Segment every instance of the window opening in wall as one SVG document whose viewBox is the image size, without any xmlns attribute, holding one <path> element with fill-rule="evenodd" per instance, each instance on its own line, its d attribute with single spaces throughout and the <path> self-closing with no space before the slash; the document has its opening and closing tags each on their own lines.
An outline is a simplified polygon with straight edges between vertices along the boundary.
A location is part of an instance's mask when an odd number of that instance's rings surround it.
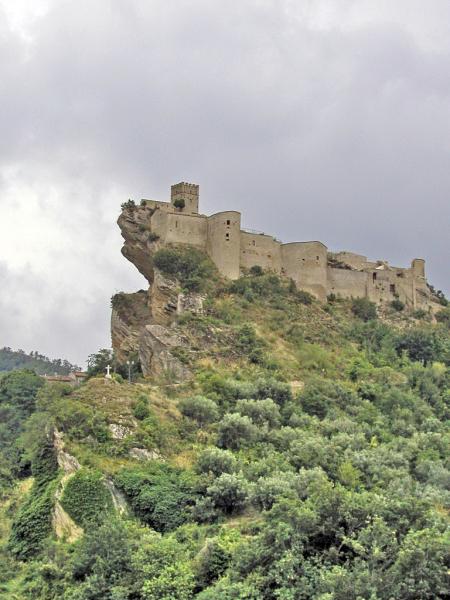
<svg viewBox="0 0 450 600">
<path fill-rule="evenodd" d="M 229 241 L 230 237 L 230 234 L 228 233 L 226 233 L 225 237 L 226 241 Z"/>
<path fill-rule="evenodd" d="M 253 240 L 252 243 L 253 246 L 257 245 L 256 244 L 255 240 Z"/>
<path fill-rule="evenodd" d="M 226 224 L 228 227 L 231 223 L 232 222 L 228 219 L 226 222 Z"/>
<path fill-rule="evenodd" d="M 375 282 L 377 278 L 377 274 L 375 273 L 373 273 L 373 282 Z"/>
<path fill-rule="evenodd" d="M 175 226 L 177 229 L 178 225 L 178 221 L 175 221 Z"/>
<path fill-rule="evenodd" d="M 390 291 L 393 295 L 394 294 L 396 293 L 396 289 L 395 284 L 390 284 Z"/>
<path fill-rule="evenodd" d="M 316 259 L 319 260 L 319 256 L 316 256 Z"/>
</svg>

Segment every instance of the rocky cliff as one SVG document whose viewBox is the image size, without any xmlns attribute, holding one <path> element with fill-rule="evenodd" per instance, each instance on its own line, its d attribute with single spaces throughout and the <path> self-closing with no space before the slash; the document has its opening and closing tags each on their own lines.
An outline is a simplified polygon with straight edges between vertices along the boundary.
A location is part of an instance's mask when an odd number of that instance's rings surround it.
<svg viewBox="0 0 450 600">
<path fill-rule="evenodd" d="M 124 362 L 132 355 L 138 355 L 144 376 L 160 377 L 169 372 L 174 381 L 181 381 L 189 378 L 190 372 L 174 354 L 173 351 L 186 346 L 186 342 L 176 328 L 176 318 L 184 312 L 202 314 L 204 298 L 200 293 L 184 291 L 177 278 L 165 275 L 153 265 L 153 255 L 159 248 L 157 236 L 151 231 L 149 223 L 153 210 L 147 206 L 131 206 L 124 209 L 119 217 L 118 222 L 124 241 L 122 253 L 139 271 L 148 280 L 149 288 L 135 293 L 118 293 L 112 299 L 111 332 L 113 349 L 120 363 Z"/>
</svg>

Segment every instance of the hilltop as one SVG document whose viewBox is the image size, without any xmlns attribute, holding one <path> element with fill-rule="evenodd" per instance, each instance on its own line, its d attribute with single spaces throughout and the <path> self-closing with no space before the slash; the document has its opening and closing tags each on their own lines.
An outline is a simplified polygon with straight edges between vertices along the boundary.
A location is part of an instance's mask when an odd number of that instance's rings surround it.
<svg viewBox="0 0 450 600">
<path fill-rule="evenodd" d="M 119 366 L 137 352 L 145 374 L 129 385 L 117 372 L 110 381 L 99 375 L 75 389 L 58 384 L 50 385 L 29 373 L 11 372 L 0 381 L 0 404 L 10 436 L 1 447 L 2 506 L 1 587 L 4 597 L 13 599 L 210 600 L 218 598 L 268 600 L 285 598 L 327 600 L 446 598 L 450 591 L 447 577 L 445 532 L 448 525 L 448 443 L 450 339 L 450 309 L 442 307 L 436 318 L 395 303 L 377 307 L 367 299 L 350 300 L 331 298 L 325 304 L 284 278 L 258 268 L 232 282 L 221 275 L 206 255 L 178 247 L 154 252 L 152 293 L 120 294 L 113 298 L 113 341 Z"/>
<path fill-rule="evenodd" d="M 15 351 L 8 347 L 4 347 L 0 349 L 0 372 L 5 372 L 20 369 L 30 368 L 39 374 L 50 374 L 67 375 L 71 372 L 80 370 L 81 368 L 64 359 L 51 359 L 44 355 L 32 350 L 29 354 L 22 350 Z"/>
</svg>

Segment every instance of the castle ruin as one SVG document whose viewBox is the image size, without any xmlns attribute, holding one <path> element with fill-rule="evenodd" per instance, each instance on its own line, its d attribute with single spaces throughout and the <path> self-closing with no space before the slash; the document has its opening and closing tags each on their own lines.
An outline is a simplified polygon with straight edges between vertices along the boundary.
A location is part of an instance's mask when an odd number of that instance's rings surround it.
<svg viewBox="0 0 450 600">
<path fill-rule="evenodd" d="M 215 264 L 221 274 L 230 279 L 237 279 L 254 265 L 292 279 L 299 289 L 306 290 L 323 302 L 331 294 L 344 298 L 358 298 L 365 297 L 378 304 L 398 299 L 411 309 L 421 308 L 432 312 L 440 306 L 427 284 L 425 276 L 425 261 L 416 257 L 409 268 L 394 267 L 383 261 L 370 261 L 364 256 L 346 251 L 331 253 L 321 241 L 304 241 L 283 243 L 270 235 L 241 229 L 241 213 L 237 211 L 224 211 L 209 216 L 199 213 L 199 185 L 182 182 L 172 186 L 170 202 L 143 200 L 135 211 L 141 211 L 140 224 L 146 227 L 155 241 L 155 248 L 173 245 L 192 246 L 207 253 Z M 141 271 L 146 275 L 145 255 L 141 259 Z M 128 256 L 125 249 L 124 254 L 134 262 L 133 257 Z"/>
</svg>

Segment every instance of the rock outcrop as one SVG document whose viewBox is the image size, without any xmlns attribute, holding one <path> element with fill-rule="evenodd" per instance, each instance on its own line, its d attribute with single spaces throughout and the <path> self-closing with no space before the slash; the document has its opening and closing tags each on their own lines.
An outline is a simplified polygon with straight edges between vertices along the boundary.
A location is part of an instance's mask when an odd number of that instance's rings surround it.
<svg viewBox="0 0 450 600">
<path fill-rule="evenodd" d="M 176 330 L 176 317 L 186 312 L 202 315 L 204 308 L 204 296 L 198 293 L 183 291 L 178 280 L 165 275 L 153 265 L 152 256 L 159 246 L 157 236 L 149 228 L 150 218 L 155 210 L 146 205 L 123 210 L 118 221 L 124 241 L 122 254 L 133 263 L 149 283 L 149 288 L 132 294 L 120 293 L 115 295 L 112 300 L 111 331 L 112 345 L 119 362 L 125 362 L 131 356 L 138 355 L 144 376 L 160 377 L 169 374 L 173 380 L 179 382 L 191 377 L 191 372 L 172 352 L 177 348 L 183 348 L 188 345 Z"/>
<path fill-rule="evenodd" d="M 153 267 L 152 263 L 149 259 L 150 248 L 155 245 L 156 240 L 152 236 L 148 226 L 150 218 L 155 210 L 147 206 L 140 206 L 132 210 L 124 210 L 119 217 L 118 222 L 124 241 L 122 252 L 123 256 L 133 263 L 150 284 L 153 279 Z"/>
<path fill-rule="evenodd" d="M 188 379 L 191 375 L 189 369 L 171 352 L 177 348 L 185 348 L 189 345 L 175 330 L 156 324 L 149 324 L 144 327 L 141 334 L 139 345 L 139 352 L 143 373 L 146 376 L 152 375 L 158 377 L 166 375 L 170 375 L 174 381 L 179 382 Z"/>
</svg>

